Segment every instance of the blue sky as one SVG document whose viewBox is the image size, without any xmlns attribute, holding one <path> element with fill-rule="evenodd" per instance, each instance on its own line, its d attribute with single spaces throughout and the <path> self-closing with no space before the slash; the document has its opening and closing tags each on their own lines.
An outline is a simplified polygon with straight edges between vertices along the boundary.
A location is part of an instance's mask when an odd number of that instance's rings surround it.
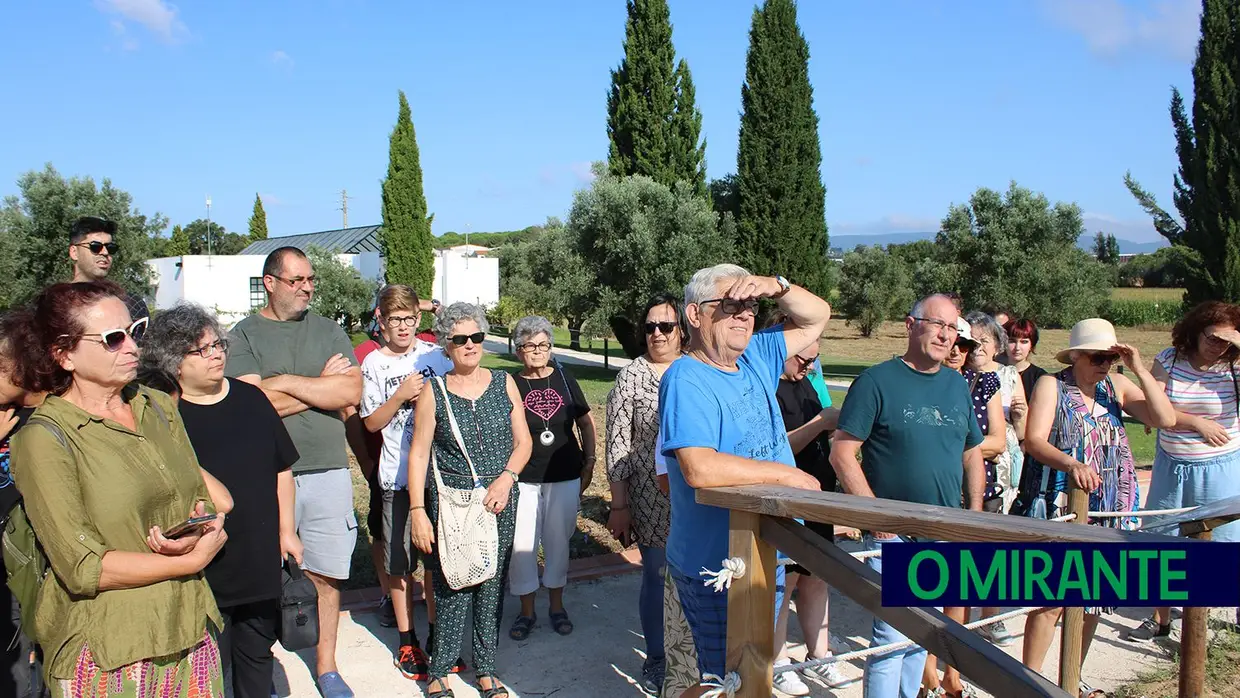
<svg viewBox="0 0 1240 698">
<path fill-rule="evenodd" d="M 132 193 L 139 208 L 184 223 L 204 215 L 205 194 L 213 198 L 212 219 L 232 230 L 244 231 L 256 191 L 263 195 L 273 236 L 340 227 L 340 190 L 348 189 L 350 225 L 380 222 L 380 182 L 386 171 L 388 137 L 396 115 L 398 88 L 410 96 L 435 232 L 516 229 L 566 214 L 574 191 L 589 184 L 589 162 L 606 157 L 605 101 L 610 71 L 621 59 L 625 15 L 623 0 L 436 2 L 217 0 L 176 5 L 162 0 L 56 0 L 0 4 L 0 73 L 5 74 L 5 107 L 0 110 L 0 195 L 13 194 L 19 174 L 51 162 L 64 174 L 105 178 Z M 1137 242 L 1158 237 L 1121 183 L 1127 168 L 1168 205 L 1176 155 L 1166 107 L 1172 84 L 1189 94 L 1200 4 L 1197 0 L 818 0 L 801 1 L 800 22 L 811 51 L 810 71 L 820 123 L 829 228 L 833 235 L 933 230 L 951 203 L 964 201 L 979 186 L 1005 188 L 1010 180 L 1082 206 L 1091 232 L 1104 227 Z M 733 172 L 752 1 L 670 0 L 676 50 L 690 62 L 704 119 L 709 176 Z"/>
</svg>

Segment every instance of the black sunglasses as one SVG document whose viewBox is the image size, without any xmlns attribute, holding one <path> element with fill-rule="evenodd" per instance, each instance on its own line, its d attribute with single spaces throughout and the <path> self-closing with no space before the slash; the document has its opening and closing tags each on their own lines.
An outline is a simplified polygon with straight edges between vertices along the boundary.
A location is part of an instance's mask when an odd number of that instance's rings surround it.
<svg viewBox="0 0 1240 698">
<path fill-rule="evenodd" d="M 462 346 L 469 342 L 471 342 L 476 345 L 481 345 L 485 338 L 485 332 L 478 332 L 468 335 L 453 335 L 448 338 L 451 343 L 457 346 Z"/>
<path fill-rule="evenodd" d="M 109 255 L 115 255 L 119 250 L 119 245 L 114 242 L 105 243 L 98 241 L 92 241 L 88 242 L 78 243 L 75 246 L 87 248 L 92 254 L 99 255 L 106 249 Z"/>
<path fill-rule="evenodd" d="M 1100 367 L 1104 365 L 1111 364 L 1119 360 L 1120 356 L 1114 353 L 1091 353 L 1089 357 L 1090 362 L 1093 366 Z"/>
<path fill-rule="evenodd" d="M 128 329 L 112 329 L 97 333 L 85 333 L 80 336 L 84 338 L 98 338 L 99 343 L 103 345 L 107 351 L 114 353 L 120 350 L 123 346 L 126 338 L 130 337 L 134 340 L 135 344 L 140 343 L 144 335 L 149 319 L 144 317 L 132 323 Z M 71 335 L 60 335 L 61 339 Z"/>
<path fill-rule="evenodd" d="M 655 330 L 658 329 L 663 335 L 670 335 L 677 327 L 677 322 L 646 322 L 644 325 L 646 335 L 654 334 Z"/>
<path fill-rule="evenodd" d="M 751 313 L 756 315 L 760 304 L 756 300 L 740 301 L 729 298 L 717 298 L 698 302 L 699 307 L 711 303 L 719 303 L 720 310 L 726 315 L 733 316 L 738 315 L 747 310 Z"/>
</svg>

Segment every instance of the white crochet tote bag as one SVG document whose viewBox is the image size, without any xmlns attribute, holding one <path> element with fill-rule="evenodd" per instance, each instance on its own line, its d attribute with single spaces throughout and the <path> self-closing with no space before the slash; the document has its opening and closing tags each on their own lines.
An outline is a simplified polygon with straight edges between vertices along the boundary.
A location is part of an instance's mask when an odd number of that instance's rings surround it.
<svg viewBox="0 0 1240 698">
<path fill-rule="evenodd" d="M 460 433 L 447 389 L 441 377 L 437 376 L 433 379 L 443 394 L 448 420 L 455 439 L 469 467 L 474 485 L 473 489 L 458 489 L 445 486 L 432 448 L 432 467 L 437 488 L 438 515 L 437 536 L 440 570 L 449 586 L 456 590 L 478 585 L 497 575 L 499 564 L 497 516 L 485 508 L 484 504 L 487 488 L 482 486 Z"/>
</svg>

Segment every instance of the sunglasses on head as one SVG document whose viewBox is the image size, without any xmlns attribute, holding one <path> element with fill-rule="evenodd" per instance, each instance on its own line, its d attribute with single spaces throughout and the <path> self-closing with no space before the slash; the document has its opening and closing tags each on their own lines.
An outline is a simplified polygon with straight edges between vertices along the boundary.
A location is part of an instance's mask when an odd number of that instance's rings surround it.
<svg viewBox="0 0 1240 698">
<path fill-rule="evenodd" d="M 1104 365 L 1111 364 L 1119 360 L 1120 356 L 1115 353 L 1107 353 L 1092 353 L 1088 355 L 1090 362 L 1093 366 L 1099 367 Z"/>
<path fill-rule="evenodd" d="M 467 335 L 453 335 L 448 338 L 451 343 L 457 346 L 462 346 L 469 342 L 471 342 L 476 345 L 482 344 L 485 338 L 485 332 L 478 332 Z"/>
<path fill-rule="evenodd" d="M 665 335 L 670 335 L 677 327 L 677 322 L 646 322 L 644 325 L 646 335 L 654 334 L 656 329 Z"/>
<path fill-rule="evenodd" d="M 116 255 L 120 247 L 117 243 L 113 242 L 104 243 L 99 241 L 91 241 L 89 242 L 77 243 L 75 246 L 87 248 L 92 254 L 98 255 L 102 254 L 105 249 L 109 255 Z"/>
<path fill-rule="evenodd" d="M 144 317 L 132 323 L 128 329 L 115 329 L 105 330 L 99 333 L 85 333 L 80 336 L 84 339 L 91 338 L 104 346 L 106 350 L 113 353 L 119 351 L 123 346 L 127 337 L 133 338 L 135 344 L 139 343 L 144 335 L 149 318 Z M 61 338 L 71 336 L 61 334 Z"/>
</svg>

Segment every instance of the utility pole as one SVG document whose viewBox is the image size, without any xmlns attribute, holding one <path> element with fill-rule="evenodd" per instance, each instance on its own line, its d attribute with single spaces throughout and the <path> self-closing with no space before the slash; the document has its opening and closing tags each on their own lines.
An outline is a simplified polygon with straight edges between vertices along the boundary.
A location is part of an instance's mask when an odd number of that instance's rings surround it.
<svg viewBox="0 0 1240 698">
<path fill-rule="evenodd" d="M 340 194 L 341 198 L 341 205 L 339 209 L 342 211 L 342 229 L 348 229 L 348 200 L 353 197 L 347 196 L 347 190 L 342 189 Z"/>
<path fill-rule="evenodd" d="M 208 256 L 211 256 L 212 252 L 211 229 L 211 222 L 210 211 L 212 203 L 209 193 L 206 197 L 207 223 L 208 224 L 207 239 Z"/>
</svg>

